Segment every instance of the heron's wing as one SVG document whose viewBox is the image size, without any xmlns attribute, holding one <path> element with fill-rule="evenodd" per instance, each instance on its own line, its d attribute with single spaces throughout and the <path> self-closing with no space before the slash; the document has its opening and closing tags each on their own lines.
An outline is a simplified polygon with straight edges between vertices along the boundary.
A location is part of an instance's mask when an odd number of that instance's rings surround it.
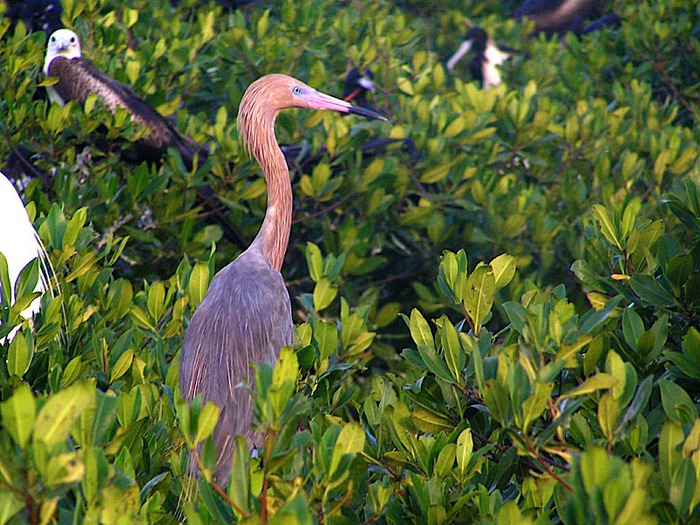
<svg viewBox="0 0 700 525">
<path fill-rule="evenodd" d="M 223 269 L 215 276 L 205 297 L 192 318 L 184 338 L 181 356 L 181 381 L 184 396 L 189 400 L 199 393 L 211 392 L 211 399 L 222 398 L 238 389 L 241 381 L 252 383 L 251 365 L 264 361 L 273 362 L 276 358 L 280 348 L 293 343 L 293 326 L 291 316 L 291 302 L 281 274 L 273 269 L 264 259 L 249 256 L 250 252 L 245 252 L 238 259 Z M 209 384 L 214 376 L 219 384 L 215 387 Z"/>
<path fill-rule="evenodd" d="M 49 76 L 55 77 L 60 80 L 52 87 L 64 101 L 76 100 L 83 104 L 90 94 L 96 94 L 109 108 L 114 113 L 119 108 L 124 108 L 130 113 L 132 121 L 151 131 L 139 142 L 164 154 L 168 146 L 176 149 L 187 164 L 191 164 L 196 153 L 203 157 L 207 154 L 204 148 L 189 138 L 182 135 L 161 115 L 128 87 L 115 80 L 93 66 L 91 62 L 84 58 L 69 59 L 64 57 L 56 57 L 51 62 L 48 69 Z"/>
<path fill-rule="evenodd" d="M 203 401 L 212 401 L 222 409 L 214 437 L 219 455 L 219 476 L 228 477 L 235 435 L 240 434 L 252 439 L 252 403 L 248 388 L 254 381 L 253 365 L 263 362 L 275 362 L 281 347 L 293 345 L 293 328 L 290 299 L 281 274 L 273 269 L 262 257 L 248 249 L 235 261 L 216 274 L 204 299 L 193 316 L 184 338 L 180 358 L 180 379 L 183 396 L 190 400 L 199 394 Z"/>
</svg>

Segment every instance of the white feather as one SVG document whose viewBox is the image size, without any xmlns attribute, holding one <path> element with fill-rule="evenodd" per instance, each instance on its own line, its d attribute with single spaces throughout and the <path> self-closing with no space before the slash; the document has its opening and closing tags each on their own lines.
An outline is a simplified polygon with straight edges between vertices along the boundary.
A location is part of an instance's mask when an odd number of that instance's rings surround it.
<svg viewBox="0 0 700 525">
<path fill-rule="evenodd" d="M 0 226 L 0 251 L 7 260 L 12 290 L 9 291 L 11 303 L 14 303 L 14 288 L 20 273 L 25 266 L 36 258 L 41 258 L 43 253 L 43 247 L 25 209 L 23 202 L 12 184 L 4 174 L 0 172 Z M 22 313 L 23 317 L 30 318 L 39 311 L 41 305 L 40 298 L 36 298 Z M 46 290 L 46 281 L 41 271 L 42 275 L 37 284 L 35 290 L 42 293 Z M 7 336 L 9 340 L 13 339 L 16 329 Z M 5 293 L 4 289 L 0 292 Z"/>
</svg>

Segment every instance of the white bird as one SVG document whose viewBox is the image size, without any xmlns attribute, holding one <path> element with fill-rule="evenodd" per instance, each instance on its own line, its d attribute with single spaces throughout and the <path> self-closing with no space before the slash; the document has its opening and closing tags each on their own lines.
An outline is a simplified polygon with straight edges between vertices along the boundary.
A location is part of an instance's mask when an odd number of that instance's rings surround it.
<svg viewBox="0 0 700 525">
<path fill-rule="evenodd" d="M 24 267 L 36 258 L 42 259 L 44 255 L 44 250 L 38 235 L 31 222 L 21 199 L 15 188 L 5 175 L 0 171 L 0 226 L 0 251 L 7 259 L 11 289 L 9 290 L 10 304 L 15 303 L 14 290 L 19 276 Z M 31 319 L 40 309 L 42 303 L 39 296 L 21 313 L 25 319 Z M 45 268 L 40 268 L 40 276 L 34 291 L 42 293 L 47 289 L 47 282 Z M 19 327 L 16 327 L 6 338 L 11 341 Z M 0 295 L 5 293 L 0 282 Z"/>
</svg>

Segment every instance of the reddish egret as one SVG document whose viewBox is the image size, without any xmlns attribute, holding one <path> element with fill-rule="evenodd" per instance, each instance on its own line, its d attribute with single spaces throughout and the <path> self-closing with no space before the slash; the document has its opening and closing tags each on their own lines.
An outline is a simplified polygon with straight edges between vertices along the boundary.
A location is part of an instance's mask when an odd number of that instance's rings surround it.
<svg viewBox="0 0 700 525">
<path fill-rule="evenodd" d="M 207 155 L 206 149 L 189 138 L 179 133 L 169 122 L 128 87 L 118 82 L 97 69 L 86 59 L 82 58 L 79 38 L 73 31 L 66 29 L 59 29 L 50 36 L 44 64 L 44 74 L 59 79 L 55 85 L 46 88 L 51 101 L 63 105 L 71 100 L 77 100 L 83 105 L 90 94 L 95 94 L 114 113 L 119 108 L 125 109 L 131 115 L 131 121 L 150 132 L 136 142 L 136 154 L 139 159 L 154 161 L 164 156 L 168 148 L 173 148 L 179 153 L 186 167 L 191 168 L 195 155 L 199 155 L 200 160 L 204 160 Z"/>
<path fill-rule="evenodd" d="M 251 365 L 262 362 L 275 362 L 281 348 L 293 345 L 293 327 L 290 298 L 280 272 L 290 236 L 292 209 L 292 193 L 288 167 L 275 137 L 274 126 L 278 113 L 285 108 L 304 108 L 352 113 L 371 118 L 384 119 L 380 114 L 319 92 L 299 81 L 286 75 L 267 75 L 250 85 L 241 101 L 237 123 L 239 136 L 261 167 L 268 187 L 267 209 L 260 231 L 246 251 L 215 275 L 205 296 L 192 318 L 185 334 L 180 357 L 180 377 L 183 396 L 189 400 L 200 394 L 203 401 L 212 401 L 221 408 L 220 419 L 213 435 L 218 454 L 216 478 L 223 483 L 229 478 L 234 439 L 237 434 L 245 435 L 251 445 L 259 444 L 262 437 L 252 430 L 251 398 L 246 386 L 252 384 L 253 372 Z"/>
<path fill-rule="evenodd" d="M 0 251 L 7 259 L 11 289 L 7 291 L 2 289 L 2 283 L 0 283 L 0 295 L 7 293 L 10 306 L 15 301 L 14 289 L 21 270 L 29 263 L 36 258 L 41 258 L 44 254 L 41 242 L 28 216 L 23 203 L 14 187 L 4 174 L 0 171 L 0 226 Z M 29 318 L 38 312 L 41 306 L 40 298 L 36 298 L 22 313 L 22 317 Z M 40 276 L 34 291 L 43 292 L 46 288 L 46 281 L 44 277 L 44 273 L 40 272 Z M 10 341 L 16 333 L 16 328 L 7 337 Z"/>
</svg>

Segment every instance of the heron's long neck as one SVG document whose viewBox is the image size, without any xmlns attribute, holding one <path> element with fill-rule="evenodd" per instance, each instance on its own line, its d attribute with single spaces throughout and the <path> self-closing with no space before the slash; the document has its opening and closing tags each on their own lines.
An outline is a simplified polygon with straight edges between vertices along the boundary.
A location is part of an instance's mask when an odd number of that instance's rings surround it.
<svg viewBox="0 0 700 525">
<path fill-rule="evenodd" d="M 270 133 L 265 140 L 256 143 L 262 147 L 253 149 L 252 153 L 260 165 L 264 174 L 268 188 L 268 198 L 266 214 L 260 231 L 251 245 L 258 247 L 273 268 L 280 272 L 287 248 L 291 229 L 292 207 L 292 192 L 289 172 L 285 158 L 277 143 L 274 134 L 274 121 L 271 126 L 261 128 Z"/>
</svg>

